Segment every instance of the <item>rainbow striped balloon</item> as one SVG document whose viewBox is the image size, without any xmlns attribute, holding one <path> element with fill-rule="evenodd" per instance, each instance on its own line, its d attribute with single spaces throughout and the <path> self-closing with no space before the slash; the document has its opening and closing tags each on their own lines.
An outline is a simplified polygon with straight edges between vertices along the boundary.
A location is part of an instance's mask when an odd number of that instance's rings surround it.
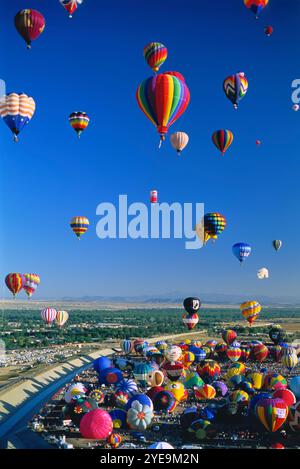
<svg viewBox="0 0 300 469">
<path fill-rule="evenodd" d="M 167 49 L 162 43 L 156 42 L 151 42 L 145 46 L 143 51 L 145 60 L 152 70 L 156 73 L 165 61 L 167 57 L 168 53 Z"/>
<path fill-rule="evenodd" d="M 246 301 L 240 305 L 240 309 L 244 318 L 249 322 L 250 326 L 251 326 L 253 322 L 257 319 L 262 308 L 260 304 L 256 301 Z"/>
<path fill-rule="evenodd" d="M 29 298 L 30 298 L 35 291 L 40 283 L 40 277 L 36 274 L 29 273 L 25 273 L 24 275 L 25 279 L 24 289 Z"/>
<path fill-rule="evenodd" d="M 81 135 L 81 134 L 87 127 L 89 123 L 90 119 L 86 113 L 84 112 L 74 112 L 70 114 L 69 119 L 70 124 L 73 129 L 74 129 L 78 136 L 79 139 Z"/>
<path fill-rule="evenodd" d="M 57 312 L 55 320 L 58 327 L 62 327 L 67 321 L 69 317 L 69 315 L 67 311 L 57 311 Z"/>
<path fill-rule="evenodd" d="M 233 141 L 233 135 L 231 131 L 230 130 L 222 129 L 223 130 L 218 130 L 214 132 L 212 136 L 212 140 L 215 146 L 219 149 L 222 154 L 223 155 L 224 155 L 226 151 L 232 143 Z"/>
<path fill-rule="evenodd" d="M 226 78 L 223 83 L 223 88 L 225 93 L 227 97 L 233 104 L 235 109 L 237 109 L 239 101 L 246 95 L 248 88 L 248 82 L 243 72 L 239 72 Z"/>
<path fill-rule="evenodd" d="M 144 80 L 139 86 L 136 92 L 136 98 L 140 108 L 146 116 L 156 127 L 161 139 L 160 144 L 164 140 L 169 128 L 185 111 L 190 101 L 190 93 L 187 84 L 174 75 L 164 74 L 159 74 L 155 76 Z"/>
<path fill-rule="evenodd" d="M 71 228 L 78 238 L 78 239 L 88 230 L 89 224 L 89 220 L 85 217 L 79 216 L 75 216 L 77 217 L 73 217 L 70 223 Z"/>
<path fill-rule="evenodd" d="M 53 308 L 46 308 L 41 311 L 41 317 L 47 325 L 51 325 L 51 323 L 55 320 L 57 315 L 57 311 Z"/>
<path fill-rule="evenodd" d="M 18 135 L 21 131 L 29 122 L 33 116 L 35 109 L 35 103 L 32 97 L 27 96 L 25 93 L 11 93 L 0 98 L 0 115 L 3 119 L 6 124 L 12 132 L 14 136 L 14 141 L 18 142 Z"/>
</svg>

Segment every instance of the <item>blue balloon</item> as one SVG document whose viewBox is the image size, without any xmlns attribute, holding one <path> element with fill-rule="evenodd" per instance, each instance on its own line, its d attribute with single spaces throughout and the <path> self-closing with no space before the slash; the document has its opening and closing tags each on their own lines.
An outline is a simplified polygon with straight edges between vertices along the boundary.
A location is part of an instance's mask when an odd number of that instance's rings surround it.
<svg viewBox="0 0 300 469">
<path fill-rule="evenodd" d="M 249 244 L 245 243 L 237 243 L 233 245 L 232 250 L 232 251 L 234 255 L 240 262 L 241 263 L 245 261 L 247 257 L 251 254 L 251 247 Z"/>
<path fill-rule="evenodd" d="M 300 399 L 300 376 L 295 376 L 290 380 L 289 387 L 292 392 L 293 392 L 297 399 Z"/>
<path fill-rule="evenodd" d="M 126 405 L 126 411 L 128 411 L 131 407 L 133 402 L 136 401 L 137 401 L 144 406 L 145 405 L 150 406 L 148 407 L 153 408 L 153 403 L 151 399 L 145 394 L 135 394 L 135 395 L 131 397 L 128 401 Z"/>
<path fill-rule="evenodd" d="M 195 363 L 198 363 L 202 361 L 206 358 L 206 352 L 201 348 L 194 345 L 192 345 L 189 347 L 189 351 L 192 352 L 195 356 Z"/>
<path fill-rule="evenodd" d="M 252 413 L 255 413 L 256 404 L 262 399 L 271 398 L 273 394 L 265 392 L 261 392 L 261 393 L 256 394 L 252 397 L 251 398 L 249 404 L 249 408 Z"/>
<path fill-rule="evenodd" d="M 93 365 L 95 371 L 99 373 L 106 368 L 112 367 L 112 362 L 109 358 L 105 356 L 102 356 L 94 360 Z"/>
<path fill-rule="evenodd" d="M 119 368 L 110 367 L 108 368 L 104 368 L 99 375 L 99 383 L 101 384 L 112 385 L 116 385 L 123 380 L 123 375 Z"/>
</svg>

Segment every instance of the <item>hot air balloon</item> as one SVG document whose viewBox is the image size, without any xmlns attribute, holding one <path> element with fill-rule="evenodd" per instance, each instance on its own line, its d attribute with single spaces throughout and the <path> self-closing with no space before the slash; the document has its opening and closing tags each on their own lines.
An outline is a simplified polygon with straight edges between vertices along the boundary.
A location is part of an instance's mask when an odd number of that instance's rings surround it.
<svg viewBox="0 0 300 469">
<path fill-rule="evenodd" d="M 67 311 L 57 311 L 57 314 L 55 320 L 58 327 L 60 328 L 68 321 L 69 315 Z"/>
<path fill-rule="evenodd" d="M 28 298 L 30 298 L 37 288 L 40 283 L 40 278 L 39 276 L 35 274 L 25 273 L 24 275 L 25 279 L 25 283 L 23 287 L 25 291 L 28 296 Z"/>
<path fill-rule="evenodd" d="M 83 0 L 59 0 L 61 4 L 66 10 L 69 13 L 69 17 L 72 18 L 72 16 L 76 9 L 82 4 Z"/>
<path fill-rule="evenodd" d="M 281 399 L 269 398 L 259 400 L 256 406 L 256 414 L 259 419 L 266 429 L 271 432 L 276 432 L 285 422 L 287 418 L 288 414 L 288 408 L 285 402 Z"/>
<path fill-rule="evenodd" d="M 121 380 L 116 386 L 116 390 L 118 391 L 122 391 L 126 393 L 131 397 L 138 393 L 138 387 L 136 382 L 132 379 L 124 378 L 126 379 Z"/>
<path fill-rule="evenodd" d="M 202 241 L 205 245 L 210 238 L 214 241 L 218 238 L 218 235 L 222 233 L 226 226 L 226 219 L 222 214 L 215 212 L 205 214 L 202 221 L 196 225 L 196 232 L 201 241 Z"/>
<path fill-rule="evenodd" d="M 12 132 L 14 136 L 14 141 L 17 142 L 18 140 L 18 136 L 21 131 L 29 122 L 33 116 L 35 109 L 35 103 L 32 97 L 27 96 L 25 93 L 11 93 L 4 96 L 0 98 L 0 115 L 3 119 L 6 124 Z"/>
<path fill-rule="evenodd" d="M 282 245 L 282 241 L 280 240 L 274 240 L 272 243 L 275 250 L 278 251 L 280 248 L 281 250 Z"/>
<path fill-rule="evenodd" d="M 262 344 L 257 344 L 259 345 L 255 345 L 252 352 L 253 352 L 253 357 L 258 361 L 261 363 L 262 362 L 268 357 L 269 353 L 269 351 L 266 345 Z"/>
<path fill-rule="evenodd" d="M 6 276 L 5 281 L 6 285 L 8 289 L 12 292 L 14 298 L 20 291 L 24 286 L 26 281 L 26 280 L 23 274 L 17 273 L 10 273 Z"/>
<path fill-rule="evenodd" d="M 167 57 L 168 53 L 167 49 L 162 43 L 156 42 L 151 42 L 145 46 L 143 51 L 145 60 L 149 66 L 153 71 L 153 72 L 157 73 L 159 69 L 165 61 Z"/>
<path fill-rule="evenodd" d="M 260 304 L 256 301 L 246 301 L 240 305 L 241 312 L 244 318 L 249 322 L 250 326 L 251 326 L 256 319 L 257 319 L 262 308 Z"/>
<path fill-rule="evenodd" d="M 201 306 L 201 302 L 199 298 L 195 297 L 187 297 L 189 298 L 185 298 L 183 302 L 184 309 L 190 314 L 197 313 Z"/>
<path fill-rule="evenodd" d="M 166 358 L 169 362 L 173 363 L 179 360 L 182 354 L 182 352 L 181 348 L 175 345 L 171 345 L 165 350 L 164 354 Z"/>
<path fill-rule="evenodd" d="M 296 113 L 300 108 L 300 106 L 298 104 L 294 104 L 292 107 L 292 108 Z"/>
<path fill-rule="evenodd" d="M 77 382 L 78 383 L 74 383 L 67 387 L 66 392 L 65 390 L 64 398 L 65 402 L 69 404 L 70 403 L 79 399 L 83 398 L 86 394 L 87 390 L 84 385 L 83 383 Z"/>
<path fill-rule="evenodd" d="M 159 74 L 155 76 L 144 80 L 139 86 L 136 92 L 136 98 L 139 106 L 146 116 L 157 128 L 157 130 L 160 135 L 160 146 L 170 126 L 185 112 L 190 100 L 190 93 L 186 83 L 177 78 L 176 76 L 164 74 Z"/>
<path fill-rule="evenodd" d="M 75 216 L 77 217 L 73 217 L 70 223 L 70 225 L 73 231 L 79 239 L 88 229 L 89 225 L 89 221 L 86 217 L 80 216 Z"/>
<path fill-rule="evenodd" d="M 226 353 L 228 358 L 233 362 L 237 362 L 241 356 L 241 349 L 236 347 L 229 347 Z"/>
<path fill-rule="evenodd" d="M 224 341 L 225 341 L 227 345 L 231 345 L 233 341 L 237 338 L 237 334 L 234 330 L 228 329 L 229 330 L 224 330 L 222 333 L 222 337 Z"/>
<path fill-rule="evenodd" d="M 79 139 L 81 135 L 81 134 L 87 127 L 89 123 L 90 119 L 86 113 L 84 112 L 74 112 L 70 114 L 69 118 L 69 122 L 71 126 L 77 134 Z"/>
<path fill-rule="evenodd" d="M 181 155 L 182 150 L 186 147 L 189 141 L 189 136 L 184 132 L 175 132 L 170 136 L 170 140 L 173 147 L 176 150 L 178 155 Z"/>
<path fill-rule="evenodd" d="M 223 89 L 227 97 L 233 104 L 235 109 L 237 109 L 239 101 L 246 95 L 248 88 L 248 82 L 243 72 L 239 72 L 226 78 L 223 83 Z"/>
<path fill-rule="evenodd" d="M 292 377 L 289 383 L 289 386 L 292 391 L 295 395 L 298 400 L 300 400 L 300 376 L 295 376 L 293 377 Z"/>
<path fill-rule="evenodd" d="M 79 398 L 79 399 L 71 401 L 70 404 L 65 407 L 64 413 L 71 418 L 72 422 L 79 428 L 81 420 L 85 414 L 89 412 L 98 408 L 98 404 L 97 403 L 93 398 L 83 396 Z"/>
<path fill-rule="evenodd" d="M 110 385 L 116 385 L 122 381 L 123 380 L 123 376 L 121 371 L 117 368 L 111 367 L 102 370 L 99 377 L 99 381 L 101 384 Z"/>
<path fill-rule="evenodd" d="M 135 400 L 130 407 L 127 412 L 127 423 L 130 428 L 135 430 L 142 431 L 146 430 L 151 423 L 154 416 L 152 408 L 148 405 L 144 405 L 139 402 Z"/>
<path fill-rule="evenodd" d="M 83 438 L 92 439 L 102 440 L 106 440 L 113 431 L 113 424 L 112 419 L 108 412 L 101 409 L 95 409 L 85 414 L 81 420 L 80 425 L 80 432 Z"/>
<path fill-rule="evenodd" d="M 296 353 L 296 351 L 292 352 L 284 352 L 282 355 L 281 361 L 284 366 L 290 371 L 297 366 L 298 362 L 298 357 Z"/>
<path fill-rule="evenodd" d="M 216 391 L 214 387 L 212 385 L 208 384 L 204 384 L 201 388 L 195 390 L 195 395 L 196 399 L 200 400 L 204 400 L 213 399 L 216 395 Z"/>
<path fill-rule="evenodd" d="M 277 389 L 273 394 L 273 398 L 278 398 L 283 400 L 286 404 L 289 407 L 295 404 L 296 402 L 296 398 L 292 391 L 288 389 Z"/>
<path fill-rule="evenodd" d="M 300 402 L 299 400 L 296 404 L 292 405 L 289 409 L 288 420 L 289 428 L 294 432 L 300 432 Z"/>
<path fill-rule="evenodd" d="M 46 308 L 41 311 L 41 317 L 46 324 L 49 325 L 56 319 L 57 311 L 53 308 Z"/>
<path fill-rule="evenodd" d="M 199 375 L 204 381 L 205 383 L 209 384 L 218 379 L 221 373 L 221 367 L 216 361 L 208 359 L 210 360 L 205 360 L 202 364 L 198 364 L 197 367 L 197 371 Z"/>
<path fill-rule="evenodd" d="M 174 363 L 167 362 L 162 367 L 170 381 L 176 381 L 183 375 L 184 365 L 180 362 L 172 362 Z"/>
<path fill-rule="evenodd" d="M 122 438 L 120 434 L 116 433 L 112 433 L 108 438 L 107 441 L 110 446 L 115 449 L 116 448 L 119 446 L 122 441 Z"/>
<path fill-rule="evenodd" d="M 266 36 L 269 37 L 273 34 L 273 27 L 271 26 L 266 26 L 264 30 Z"/>
<path fill-rule="evenodd" d="M 29 9 L 23 9 L 16 14 L 14 22 L 15 22 L 15 26 L 18 32 L 22 37 L 25 41 L 29 50 L 31 47 L 31 41 L 37 39 L 44 30 L 45 26 L 45 19 L 41 13 L 35 10 Z"/>
<path fill-rule="evenodd" d="M 260 141 L 262 140 L 256 140 L 256 142 L 255 142 L 257 146 L 260 146 L 262 142 Z"/>
<path fill-rule="evenodd" d="M 94 359 L 93 366 L 95 371 L 100 374 L 105 368 L 113 367 L 112 366 L 112 364 L 111 359 L 105 356 L 100 356 L 100 357 L 95 360 Z"/>
<path fill-rule="evenodd" d="M 198 323 L 199 319 L 199 317 L 197 313 L 193 313 L 195 314 L 183 314 L 182 318 L 183 324 L 187 326 L 188 330 L 192 330 Z"/>
<path fill-rule="evenodd" d="M 175 398 L 177 402 L 181 402 L 187 399 L 188 397 L 188 392 L 185 388 L 184 384 L 182 382 L 178 381 L 173 382 L 175 381 L 169 383 L 165 386 L 165 390 L 171 392 Z"/>
<path fill-rule="evenodd" d="M 121 347 L 124 353 L 126 354 L 130 354 L 131 351 L 132 353 L 133 347 L 133 341 L 129 340 L 130 339 L 126 339 L 121 342 Z"/>
<path fill-rule="evenodd" d="M 240 263 L 244 262 L 251 253 L 251 247 L 250 245 L 246 243 L 240 242 L 241 243 L 237 243 L 232 246 L 232 251 L 234 255 L 239 261 Z"/>
<path fill-rule="evenodd" d="M 230 130 L 222 129 L 223 130 L 218 130 L 214 132 L 212 136 L 212 140 L 217 149 L 219 149 L 223 156 L 227 150 L 232 143 L 233 141 L 233 135 L 231 131 Z"/>
<path fill-rule="evenodd" d="M 157 203 L 158 201 L 158 191 L 156 190 L 151 190 L 150 193 L 150 203 Z"/>
<path fill-rule="evenodd" d="M 269 278 L 269 272 L 267 268 L 262 268 L 258 270 L 257 275 L 258 279 L 264 279 Z"/>
<path fill-rule="evenodd" d="M 269 331 L 269 336 L 272 341 L 276 344 L 283 341 L 286 337 L 286 333 L 285 332 L 280 325 L 274 324 Z"/>
<path fill-rule="evenodd" d="M 267 5 L 269 1 L 270 0 L 244 0 L 244 2 L 245 6 L 249 9 L 256 15 L 256 19 L 258 19 L 260 13 Z"/>
</svg>

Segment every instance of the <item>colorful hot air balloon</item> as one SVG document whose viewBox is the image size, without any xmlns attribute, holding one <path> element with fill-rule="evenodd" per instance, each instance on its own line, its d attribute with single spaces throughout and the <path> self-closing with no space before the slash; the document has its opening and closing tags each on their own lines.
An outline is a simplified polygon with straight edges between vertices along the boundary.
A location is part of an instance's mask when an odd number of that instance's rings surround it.
<svg viewBox="0 0 300 469">
<path fill-rule="evenodd" d="M 83 438 L 102 440 L 106 440 L 113 431 L 113 424 L 112 419 L 108 412 L 101 409 L 95 409 L 85 414 L 81 420 L 80 425 L 80 432 Z"/>
<path fill-rule="evenodd" d="M 256 319 L 257 319 L 262 308 L 260 304 L 256 301 L 246 301 L 240 305 L 241 312 L 244 318 L 249 322 L 250 326 L 251 326 Z"/>
<path fill-rule="evenodd" d="M 122 349 L 125 354 L 129 354 L 133 349 L 133 341 L 129 340 L 130 339 L 126 339 L 122 341 L 121 346 Z"/>
<path fill-rule="evenodd" d="M 199 375 L 204 381 L 204 382 L 208 384 L 218 379 L 221 373 L 221 367 L 216 361 L 208 359 L 210 360 L 204 360 L 203 364 L 198 364 L 197 367 L 197 371 Z"/>
<path fill-rule="evenodd" d="M 157 203 L 158 201 L 158 191 L 156 190 L 151 190 L 150 193 L 150 203 Z"/>
<path fill-rule="evenodd" d="M 282 364 L 289 370 L 287 371 L 291 371 L 297 366 L 298 362 L 298 357 L 295 350 L 293 351 L 295 352 L 283 352 L 281 360 Z"/>
<path fill-rule="evenodd" d="M 268 357 L 269 353 L 269 351 L 266 345 L 262 344 L 258 344 L 256 345 L 255 345 L 252 352 L 253 352 L 253 357 L 258 361 L 261 363 L 262 362 Z"/>
<path fill-rule="evenodd" d="M 228 358 L 233 362 L 237 362 L 241 356 L 241 349 L 236 347 L 229 347 L 226 352 Z"/>
<path fill-rule="evenodd" d="M 14 22 L 15 22 L 15 26 L 18 32 L 22 37 L 25 41 L 29 50 L 31 47 L 31 41 L 37 39 L 44 30 L 45 26 L 45 19 L 41 13 L 35 10 L 29 9 L 23 9 L 16 14 Z"/>
<path fill-rule="evenodd" d="M 208 213 L 204 215 L 203 226 L 204 224 L 204 245 L 209 239 L 213 239 L 213 240 L 217 239 L 219 234 L 221 234 L 224 230 L 226 226 L 226 220 L 225 218 L 222 214 L 215 212 L 211 213 Z M 196 228 L 198 236 L 199 234 Z"/>
<path fill-rule="evenodd" d="M 6 285 L 8 289 L 12 292 L 14 298 L 20 291 L 24 286 L 26 281 L 26 280 L 23 274 L 17 273 L 10 273 L 6 276 L 5 281 Z"/>
<path fill-rule="evenodd" d="M 248 82 L 243 72 L 239 72 L 239 73 L 229 76 L 224 80 L 223 84 L 223 88 L 225 93 L 227 97 L 233 104 L 235 109 L 237 109 L 239 101 L 244 97 L 247 92 L 248 88 Z"/>
<path fill-rule="evenodd" d="M 207 400 L 212 399 L 216 396 L 216 392 L 215 388 L 211 385 L 207 384 L 205 384 L 200 388 L 195 390 L 195 395 L 196 399 L 201 400 Z"/>
<path fill-rule="evenodd" d="M 233 341 L 237 338 L 237 334 L 234 330 L 228 329 L 229 330 L 224 330 L 222 333 L 222 337 L 224 341 L 225 341 L 227 345 L 231 345 Z"/>
<path fill-rule="evenodd" d="M 162 367 L 170 381 L 177 381 L 183 374 L 184 367 L 183 363 L 179 362 L 171 362 L 173 363 L 167 362 Z"/>
<path fill-rule="evenodd" d="M 66 10 L 69 13 L 69 17 L 72 18 L 72 16 L 76 9 L 82 4 L 83 0 L 59 0 L 61 4 Z"/>
<path fill-rule="evenodd" d="M 69 317 L 69 315 L 67 311 L 57 311 L 57 314 L 55 320 L 58 327 L 61 328 L 67 321 Z"/>
<path fill-rule="evenodd" d="M 258 19 L 260 13 L 267 5 L 269 1 L 270 0 L 244 0 L 244 2 L 245 6 L 249 9 L 256 15 L 256 19 Z"/>
<path fill-rule="evenodd" d="M 153 72 L 157 73 L 162 64 L 164 63 L 167 57 L 168 53 L 167 49 L 162 43 L 156 42 L 151 42 L 144 47 L 144 52 L 143 50 L 145 60 L 149 66 L 153 71 Z"/>
<path fill-rule="evenodd" d="M 121 435 L 116 433 L 113 433 L 108 437 L 107 441 L 110 446 L 115 449 L 116 448 L 119 446 L 122 441 L 122 439 Z"/>
<path fill-rule="evenodd" d="M 276 251 L 279 251 L 277 250 L 281 249 L 282 245 L 282 241 L 280 240 L 274 240 L 272 243 L 273 246 Z"/>
<path fill-rule="evenodd" d="M 222 129 L 214 132 L 212 136 L 212 140 L 217 149 L 219 149 L 223 156 L 227 150 L 232 143 L 233 141 L 233 135 L 231 131 L 226 129 Z"/>
<path fill-rule="evenodd" d="M 197 313 L 192 314 L 192 315 L 184 313 L 182 317 L 183 324 L 187 326 L 188 330 L 191 330 L 195 328 L 195 327 L 198 323 L 199 319 L 199 317 Z"/>
<path fill-rule="evenodd" d="M 234 255 L 239 261 L 240 263 L 244 262 L 251 253 L 251 247 L 250 245 L 246 243 L 240 242 L 241 243 L 237 243 L 232 246 L 232 251 Z"/>
<path fill-rule="evenodd" d="M 266 26 L 264 30 L 266 36 L 269 37 L 273 34 L 273 27 L 271 26 Z"/>
<path fill-rule="evenodd" d="M 89 123 L 90 119 L 86 113 L 84 112 L 74 112 L 70 114 L 69 118 L 69 122 L 71 126 L 77 134 L 79 139 L 81 135 L 81 134 L 87 127 Z"/>
<path fill-rule="evenodd" d="M 256 414 L 259 419 L 266 429 L 271 432 L 276 432 L 285 422 L 287 418 L 288 414 L 288 408 L 286 404 L 282 399 L 270 398 L 260 399 L 256 405 Z"/>
<path fill-rule="evenodd" d="M 190 100 L 190 93 L 186 83 L 182 81 L 173 75 L 163 74 L 159 74 L 145 80 L 139 85 L 139 86 L 136 92 L 136 98 L 139 106 L 146 116 L 157 128 L 157 130 L 160 135 L 160 146 L 165 137 L 165 136 L 170 126 L 185 112 Z"/>
<path fill-rule="evenodd" d="M 79 239 L 88 229 L 89 225 L 89 221 L 86 217 L 80 216 L 75 216 L 77 217 L 73 217 L 70 223 L 70 225 L 73 231 Z"/>
<path fill-rule="evenodd" d="M 35 274 L 25 273 L 24 275 L 25 279 L 25 283 L 23 287 L 25 291 L 29 298 L 30 298 L 37 288 L 40 283 L 40 278 L 39 276 Z"/>
<path fill-rule="evenodd" d="M 6 124 L 12 132 L 14 136 L 14 141 L 17 142 L 18 140 L 18 136 L 21 131 L 29 122 L 33 116 L 35 109 L 35 103 L 32 97 L 27 96 L 25 93 L 11 93 L 4 96 L 0 98 L 0 115 L 3 119 Z"/>
<path fill-rule="evenodd" d="M 189 136 L 184 132 L 175 132 L 170 136 L 170 140 L 173 147 L 177 152 L 178 155 L 180 155 L 182 151 L 187 145 L 189 141 Z"/>
<path fill-rule="evenodd" d="M 57 311 L 53 308 L 46 308 L 41 311 L 41 317 L 46 324 L 49 325 L 56 319 Z"/>
</svg>

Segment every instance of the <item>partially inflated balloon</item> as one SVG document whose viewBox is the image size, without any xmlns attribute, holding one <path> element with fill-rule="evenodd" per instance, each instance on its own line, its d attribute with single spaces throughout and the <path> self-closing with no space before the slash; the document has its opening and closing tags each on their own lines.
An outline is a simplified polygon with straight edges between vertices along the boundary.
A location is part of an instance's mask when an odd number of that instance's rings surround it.
<svg viewBox="0 0 300 469">
<path fill-rule="evenodd" d="M 245 6 L 249 9 L 256 15 L 256 19 L 258 19 L 260 13 L 267 5 L 269 1 L 270 0 L 244 0 L 244 2 Z"/>
<path fill-rule="evenodd" d="M 55 320 L 58 327 L 62 327 L 67 321 L 69 317 L 69 315 L 67 311 L 57 311 L 57 314 Z"/>
<path fill-rule="evenodd" d="M 31 41 L 37 39 L 44 30 L 45 26 L 45 19 L 41 13 L 35 10 L 29 9 L 24 9 L 19 11 L 15 17 L 15 26 L 18 32 L 23 38 L 27 44 L 27 48 L 31 48 Z"/>
<path fill-rule="evenodd" d="M 240 263 L 244 262 L 251 253 L 251 247 L 250 245 L 246 243 L 240 242 L 233 245 L 232 250 L 232 251 L 234 255 L 239 261 Z"/>
<path fill-rule="evenodd" d="M 172 145 L 177 152 L 178 155 L 180 155 L 182 151 L 187 145 L 189 141 L 189 136 L 184 132 L 175 132 L 170 136 L 170 140 Z"/>
<path fill-rule="evenodd" d="M 69 121 L 71 126 L 77 134 L 79 139 L 80 138 L 81 134 L 87 127 L 89 123 L 89 119 L 88 115 L 84 112 L 72 112 L 69 117 Z"/>
<path fill-rule="evenodd" d="M 244 97 L 247 92 L 248 88 L 248 82 L 243 71 L 234 75 L 229 76 L 224 80 L 223 84 L 223 88 L 225 93 L 227 97 L 233 104 L 235 109 L 237 109 L 239 101 Z"/>
<path fill-rule="evenodd" d="M 83 0 L 59 0 L 61 4 L 66 10 L 69 14 L 69 17 L 72 18 L 72 16 L 75 11 L 78 7 L 78 6 L 82 4 Z"/>
<path fill-rule="evenodd" d="M 167 48 L 161 43 L 157 42 L 151 42 L 144 47 L 144 57 L 147 63 L 150 67 L 155 73 L 158 72 L 159 69 L 166 59 L 168 54 Z"/>
<path fill-rule="evenodd" d="M 6 276 L 5 281 L 7 287 L 12 293 L 14 298 L 15 297 L 25 285 L 25 278 L 23 274 L 17 273 L 11 273 Z"/>
<path fill-rule="evenodd" d="M 227 150 L 232 143 L 233 139 L 233 135 L 231 131 L 230 130 L 222 129 L 223 130 L 218 130 L 214 132 L 212 136 L 212 140 L 217 149 L 219 149 L 223 156 Z"/>
<path fill-rule="evenodd" d="M 89 221 L 86 217 L 78 216 L 77 217 L 73 217 L 73 218 L 70 223 L 71 228 L 78 238 L 79 239 L 88 229 L 89 225 Z"/>
<path fill-rule="evenodd" d="M 161 139 L 160 143 L 164 140 L 170 126 L 185 112 L 190 100 L 190 93 L 186 84 L 175 76 L 166 74 L 159 74 L 145 80 L 141 83 L 136 92 L 136 98 L 140 108 L 146 116 L 156 127 Z"/>
<path fill-rule="evenodd" d="M 275 250 L 278 251 L 280 248 L 281 250 L 282 245 L 282 241 L 280 240 L 274 240 L 272 243 Z"/>
<path fill-rule="evenodd" d="M 41 317 L 46 324 L 49 325 L 55 320 L 57 313 L 57 311 L 53 308 L 45 308 L 45 309 L 41 311 Z"/>
<path fill-rule="evenodd" d="M 257 301 L 249 301 L 242 303 L 240 307 L 242 315 L 249 322 L 250 326 L 258 317 L 262 307 L 261 306 Z"/>
<path fill-rule="evenodd" d="M 32 97 L 30 97 L 23 93 L 11 93 L 7 95 L 0 98 L 0 115 L 3 119 L 6 124 L 10 129 L 14 136 L 14 141 L 18 142 L 18 135 L 24 127 L 28 124 L 32 117 L 35 111 L 35 103 Z"/>
<path fill-rule="evenodd" d="M 35 274 L 25 273 L 24 275 L 25 279 L 25 283 L 23 287 L 25 291 L 29 298 L 30 298 L 37 288 L 40 283 L 40 278 L 39 276 Z"/>
<path fill-rule="evenodd" d="M 113 428 L 113 424 L 112 419 L 108 412 L 101 409 L 95 409 L 85 414 L 81 420 L 80 425 L 80 432 L 83 438 L 102 440 L 107 439 L 112 432 Z"/>
</svg>

